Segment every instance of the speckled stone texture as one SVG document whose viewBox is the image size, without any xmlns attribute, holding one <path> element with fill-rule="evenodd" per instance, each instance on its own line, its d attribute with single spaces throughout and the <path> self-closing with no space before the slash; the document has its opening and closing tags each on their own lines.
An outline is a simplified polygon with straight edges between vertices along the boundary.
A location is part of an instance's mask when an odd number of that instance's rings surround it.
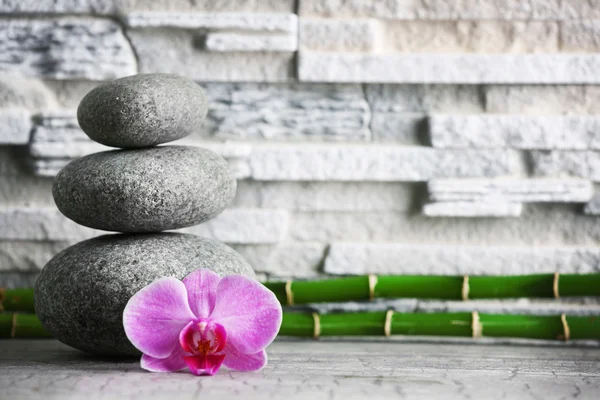
<svg viewBox="0 0 600 400">
<path fill-rule="evenodd" d="M 237 183 L 225 160 L 208 149 L 177 146 L 165 146 L 153 148 L 132 150 L 121 150 L 97 153 L 73 161 L 60 171 L 53 184 L 53 197 L 58 208 L 65 216 L 82 225 L 103 230 L 129 233 L 154 232 L 183 228 L 201 223 L 215 216 L 228 206 L 235 196 Z"/>
<path fill-rule="evenodd" d="M 202 88 L 191 80 L 171 74 L 141 74 L 120 79 L 100 85 L 88 93 L 82 100 L 77 111 L 78 122 L 83 131 L 93 140 L 108 146 L 123 148 L 132 148 L 147 147 L 180 139 L 198 131 L 207 111 L 207 100 Z"/>
<path fill-rule="evenodd" d="M 133 294 L 160 277 L 171 276 L 181 279 L 198 268 L 208 268 L 223 276 L 231 274 L 240 274 L 255 278 L 254 272 L 244 259 L 231 248 L 216 241 L 191 235 L 171 233 L 142 235 L 105 235 L 79 243 L 59 253 L 46 265 L 36 283 L 35 294 L 35 310 L 44 326 L 60 341 L 78 349 L 95 354 L 117 356 L 133 356 L 138 354 L 125 335 L 122 323 L 122 311 Z"/>
</svg>

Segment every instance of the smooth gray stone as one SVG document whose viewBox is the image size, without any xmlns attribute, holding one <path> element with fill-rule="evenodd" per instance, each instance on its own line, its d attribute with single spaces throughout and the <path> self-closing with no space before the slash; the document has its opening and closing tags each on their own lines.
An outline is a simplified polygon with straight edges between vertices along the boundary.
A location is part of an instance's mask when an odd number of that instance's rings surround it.
<svg viewBox="0 0 600 400">
<path fill-rule="evenodd" d="M 77 111 L 78 124 L 92 140 L 108 146 L 123 148 L 132 148 L 147 147 L 180 139 L 198 131 L 207 111 L 207 100 L 202 88 L 190 79 L 168 74 L 140 74 L 102 84 L 91 91 L 82 99 Z"/>
<path fill-rule="evenodd" d="M 206 149 L 176 146 L 167 146 L 145 149 L 111 151 L 92 154 L 73 161 L 60 171 L 53 183 L 53 197 L 58 208 L 65 216 L 82 225 L 97 229 L 127 233 L 154 232 L 182 228 L 199 224 L 217 215 L 229 205 L 235 196 L 237 183 L 225 159 Z"/>
<path fill-rule="evenodd" d="M 42 271 L 35 286 L 35 310 L 43 325 L 60 341 L 78 349 L 91 353 L 114 356 L 133 356 L 139 354 L 126 337 L 122 322 L 122 312 L 129 299 L 138 291 L 160 277 L 172 276 L 181 279 L 196 269 L 208 268 L 220 275 L 240 274 L 255 278 L 254 272 L 247 262 L 231 248 L 217 241 L 191 235 L 172 233 L 141 235 L 105 235 L 79 243 L 64 250 L 51 259 Z"/>
</svg>

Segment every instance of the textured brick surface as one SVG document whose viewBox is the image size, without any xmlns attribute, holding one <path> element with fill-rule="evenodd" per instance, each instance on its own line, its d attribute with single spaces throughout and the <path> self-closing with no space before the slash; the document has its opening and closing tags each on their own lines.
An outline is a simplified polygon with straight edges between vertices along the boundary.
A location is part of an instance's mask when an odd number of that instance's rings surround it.
<svg viewBox="0 0 600 400">
<path fill-rule="evenodd" d="M 206 128 L 209 134 L 221 139 L 286 140 L 366 140 L 370 138 L 370 133 L 368 128 L 370 113 L 369 107 L 365 99 L 360 85 L 284 84 L 210 84 L 205 86 L 210 100 Z"/>
<path fill-rule="evenodd" d="M 4 19 L 0 21 L 0 71 L 9 75 L 62 79 L 89 79 L 93 80 L 112 79 L 134 74 L 137 70 L 136 60 L 132 49 L 122 32 L 119 24 L 110 20 L 83 18 L 58 18 L 50 20 Z"/>
<path fill-rule="evenodd" d="M 351 146 L 304 145 L 300 146 L 267 146 L 254 149 L 250 157 L 250 165 L 252 177 L 259 180 L 332 181 L 425 181 L 431 178 L 447 176 L 467 177 L 484 176 L 500 176 L 510 174 L 513 169 L 512 153 L 504 151 L 440 151 L 424 147 L 398 146 Z"/>
<path fill-rule="evenodd" d="M 468 84 L 487 83 L 566 83 L 571 84 L 600 83 L 600 77 L 594 72 L 600 68 L 600 56 L 593 54 L 500 55 L 442 54 L 385 54 L 379 55 L 347 53 L 322 53 L 301 51 L 299 55 L 298 76 L 301 81 L 358 82 L 423 83 Z"/>
<path fill-rule="evenodd" d="M 527 265 L 527 271 L 531 273 L 551 273 L 555 272 L 572 273 L 588 273 L 600 271 L 600 247 L 559 247 L 467 246 L 448 246 L 433 244 L 380 244 L 358 243 L 332 243 L 324 265 L 325 272 L 337 274 L 365 274 L 369 273 L 386 274 L 442 274 L 447 275 L 480 274 L 522 274 L 523 265 Z"/>
<path fill-rule="evenodd" d="M 454 201 L 430 203 L 423 206 L 423 214 L 430 217 L 517 217 L 521 215 L 523 206 L 519 203 L 511 202 L 501 199 L 493 199 L 488 201 Z"/>
<path fill-rule="evenodd" d="M 29 138 L 32 125 L 30 112 L 23 108 L 0 108 L 0 145 L 10 144 L 15 145 L 25 145 L 29 143 Z"/>
<path fill-rule="evenodd" d="M 531 116 L 509 115 L 472 115 L 468 116 L 454 115 L 432 115 L 429 119 L 429 128 L 432 145 L 438 148 L 484 148 L 505 147 L 521 149 L 600 149 L 600 116 Z"/>
<path fill-rule="evenodd" d="M 533 151 L 530 155 L 534 175 L 547 177 L 550 176 L 571 176 L 585 178 L 594 181 L 600 181 L 600 153 L 591 151 Z"/>
<path fill-rule="evenodd" d="M 337 0 L 301 0 L 300 5 L 300 14 L 304 16 L 344 17 L 355 16 L 370 16 L 391 19 L 411 20 L 420 19 L 427 20 L 431 19 L 436 20 L 489 20 L 523 20 L 538 19 L 545 20 L 598 17 L 599 13 L 594 2 L 580 1 L 565 2 L 558 0 L 539 0 L 524 2 L 517 0 L 464 0 L 458 1 L 452 0 L 414 1 L 387 1 L 367 2 L 360 0 L 341 1 Z"/>
<path fill-rule="evenodd" d="M 575 179 L 484 179 L 444 179 L 429 181 L 427 186 L 430 201 L 487 201 L 500 200 L 516 202 L 586 202 L 590 200 L 593 194 L 593 186 L 590 181 Z"/>
</svg>

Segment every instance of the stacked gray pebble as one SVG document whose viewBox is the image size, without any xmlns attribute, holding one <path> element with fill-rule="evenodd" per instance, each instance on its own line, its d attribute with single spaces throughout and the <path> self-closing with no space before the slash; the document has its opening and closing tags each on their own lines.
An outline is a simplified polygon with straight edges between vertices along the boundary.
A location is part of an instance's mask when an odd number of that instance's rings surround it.
<svg viewBox="0 0 600 400">
<path fill-rule="evenodd" d="M 197 268 L 209 268 L 220 275 L 239 274 L 254 277 L 254 271 L 241 256 L 224 244 L 192 235 L 161 232 L 196 225 L 216 216 L 230 204 L 236 193 L 236 181 L 224 159 L 206 149 L 182 146 L 154 146 L 182 138 L 196 131 L 206 114 L 207 102 L 203 90 L 191 80 L 169 74 L 143 74 L 120 79 L 100 85 L 85 96 L 78 107 L 78 120 L 81 127 L 91 139 L 106 145 L 124 149 L 93 154 L 71 162 L 57 176 L 53 185 L 53 196 L 60 211 L 67 217 L 80 224 L 91 228 L 122 233 L 102 236 L 76 244 L 58 254 L 44 267 L 35 287 L 35 307 L 42 324 L 60 341 L 81 350 L 101 355 L 120 356 L 138 355 L 138 351 L 127 341 L 122 324 L 122 312 L 129 298 L 140 289 L 160 277 L 169 276 L 181 279 Z"/>
</svg>

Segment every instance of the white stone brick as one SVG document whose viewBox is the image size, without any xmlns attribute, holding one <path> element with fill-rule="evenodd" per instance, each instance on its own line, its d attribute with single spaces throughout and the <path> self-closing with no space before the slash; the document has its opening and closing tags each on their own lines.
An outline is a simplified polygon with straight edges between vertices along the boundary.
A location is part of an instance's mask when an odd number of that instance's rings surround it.
<svg viewBox="0 0 600 400">
<path fill-rule="evenodd" d="M 592 197 L 594 189 L 591 181 L 576 179 L 447 179 L 431 180 L 427 183 L 429 199 L 436 202 L 468 201 L 479 202 L 503 201 L 510 202 L 588 202 Z"/>
<path fill-rule="evenodd" d="M 290 80 L 293 76 L 293 62 L 295 53 L 281 52 L 214 52 L 206 51 L 198 42 L 198 36 L 193 30 L 171 29 L 135 29 L 127 32 L 138 57 L 140 73 L 153 73 L 157 72 L 178 74 L 198 81 L 231 82 L 237 81 L 254 82 L 273 82 Z"/>
<path fill-rule="evenodd" d="M 186 228 L 181 231 L 215 239 L 227 243 L 254 244 L 262 244 L 277 243 L 281 241 L 287 232 L 288 220 L 288 213 L 283 210 L 234 209 L 228 209 L 213 219 L 197 226 Z"/>
<path fill-rule="evenodd" d="M 370 126 L 374 141 L 381 142 L 393 142 L 410 145 L 426 144 L 428 136 L 427 131 L 427 118 L 425 114 L 415 113 L 374 112 L 372 116 Z"/>
<path fill-rule="evenodd" d="M 62 79 L 88 79 L 95 80 L 112 79 L 137 73 L 135 56 L 119 25 L 112 20 L 85 18 L 70 18 L 48 20 L 8 19 L 0 21 L 0 71 L 8 75 Z"/>
<path fill-rule="evenodd" d="M 600 192 L 596 191 L 590 201 L 586 204 L 584 208 L 584 212 L 586 215 L 599 216 L 600 216 Z"/>
<path fill-rule="evenodd" d="M 297 51 L 297 37 L 292 35 L 285 36 L 275 35 L 255 35 L 232 33 L 209 33 L 206 37 L 205 44 L 206 50 L 217 52 L 292 52 Z"/>
<path fill-rule="evenodd" d="M 501 199 L 498 200 L 484 201 L 453 201 L 428 203 L 423 206 L 423 214 L 429 217 L 520 217 L 522 210 L 522 204 L 518 203 L 504 201 Z"/>
<path fill-rule="evenodd" d="M 426 147 L 377 145 L 366 146 L 354 145 L 335 146 L 329 145 L 303 144 L 305 145 L 272 145 L 256 146 L 249 159 L 253 180 L 328 181 L 425 181 L 435 177 L 488 177 L 510 175 L 516 168 L 514 154 L 503 150 L 462 151 L 452 150 L 438 150 Z"/>
<path fill-rule="evenodd" d="M 0 212 L 0 240 L 58 241 L 77 241 L 93 237 L 98 235 L 110 233 L 83 227 L 65 217 L 54 207 L 27 208 L 21 207 L 1 207 Z M 278 210 L 251 210 L 229 209 L 213 219 L 197 227 L 186 228 L 178 231 L 196 234 L 229 243 L 268 244 L 279 242 L 287 229 L 287 212 Z"/>
<path fill-rule="evenodd" d="M 124 16 L 124 21 L 128 27 L 137 28 L 158 28 L 163 27 L 187 29 L 227 30 L 255 32 L 277 32 L 295 34 L 297 30 L 298 20 L 296 14 L 270 13 L 254 13 L 216 12 L 210 13 L 193 12 L 133 12 Z"/>
<path fill-rule="evenodd" d="M 428 217 L 418 212 L 393 212 L 387 211 L 355 212 L 295 212 L 288 236 L 290 241 L 322 242 L 326 243 L 338 241 L 369 242 L 442 243 L 449 245 L 488 245 L 541 246 L 600 246 L 600 225 L 596 219 L 582 213 L 580 206 L 560 204 L 530 204 L 520 218 L 436 218 Z"/>
<path fill-rule="evenodd" d="M 61 251 L 68 247 L 73 243 L 65 242 L 40 242 L 18 241 L 0 241 L 0 271 L 28 271 L 26 272 L 40 271 L 49 260 Z"/>
<path fill-rule="evenodd" d="M 486 111 L 490 113 L 503 114 L 541 115 L 545 116 L 552 115 L 579 115 L 600 114 L 600 86 L 572 85 L 494 85 L 485 87 L 485 95 Z"/>
<path fill-rule="evenodd" d="M 409 85 L 403 84 L 367 84 L 365 91 L 367 100 L 373 111 L 388 112 L 411 112 L 461 114 L 472 114 L 484 112 L 484 103 L 481 87 L 470 85 L 431 85 L 413 84 Z"/>
<path fill-rule="evenodd" d="M 409 211 L 415 206 L 416 188 L 414 184 L 400 183 L 356 182 L 343 183 L 337 182 L 271 182 L 239 181 L 234 207 L 243 208 L 271 208 L 306 211 L 384 211 L 388 210 L 399 211 Z"/>
<path fill-rule="evenodd" d="M 564 83 L 573 84 L 600 83 L 600 76 L 596 73 L 600 68 L 600 54 L 549 54 L 535 55 L 529 54 L 507 55 L 492 54 L 488 55 L 476 54 L 372 54 L 330 53 L 301 51 L 299 55 L 298 76 L 301 81 L 339 82 L 394 83 L 442 83 L 446 84 L 513 83 Z"/>
<path fill-rule="evenodd" d="M 553 21 L 406 21 L 399 22 L 387 21 L 384 25 L 385 38 L 382 39 L 383 52 L 420 53 L 500 53 L 504 54 L 511 53 L 517 54 L 524 53 L 555 53 L 559 51 L 559 30 L 558 23 Z"/>
<path fill-rule="evenodd" d="M 499 20 L 561 19 L 572 18 L 576 19 L 589 17 L 589 11 L 594 10 L 593 5 L 584 5 L 585 1 L 576 1 L 566 2 L 559 0 L 540 0 L 524 2 L 520 0 L 443 0 L 421 1 L 382 1 L 346 0 L 301 0 L 300 5 L 300 15 L 305 16 L 349 17 L 362 16 L 369 16 L 389 19 L 412 20 L 416 19 L 431 20 L 482 20 L 486 19 Z"/>
<path fill-rule="evenodd" d="M 429 120 L 429 126 L 431 141 L 434 147 L 441 148 L 484 148 L 507 147 L 522 149 L 600 149 L 600 117 L 594 116 L 531 116 L 509 115 L 430 115 Z"/>
<path fill-rule="evenodd" d="M 377 20 L 371 19 L 319 19 L 301 18 L 299 28 L 300 32 L 299 47 L 303 49 L 323 51 L 346 51 L 369 52 L 374 50 L 381 39 L 381 27 Z"/>
<path fill-rule="evenodd" d="M 8 144 L 13 145 L 23 145 L 28 143 L 32 126 L 31 116 L 28 110 L 21 108 L 0 108 L 0 145 L 4 145 Z"/>
<path fill-rule="evenodd" d="M 57 107 L 57 101 L 55 96 L 42 81 L 35 79 L 23 79 L 12 76 L 0 76 L 0 107 L 11 108 L 25 108 L 32 112 L 37 112 L 43 110 L 52 109 Z"/>
<path fill-rule="evenodd" d="M 600 181 L 600 152 L 586 151 L 532 151 L 530 154 L 533 171 L 534 176 L 555 177 L 565 177 L 570 176 L 588 179 L 596 182 Z"/>
<path fill-rule="evenodd" d="M 285 242 L 275 245 L 237 245 L 233 248 L 240 253 L 252 266 L 255 271 L 277 276 L 300 278 L 306 278 L 319 276 L 318 270 L 322 263 L 325 251 L 326 245 L 319 243 L 290 243 Z"/>
<path fill-rule="evenodd" d="M 568 21 L 561 23 L 561 51 L 592 52 L 596 52 L 600 51 L 600 21 L 596 20 L 578 20 L 574 21 Z M 600 16 L 600 11 L 597 12 Z"/>
<path fill-rule="evenodd" d="M 360 85 L 294 84 L 205 84 L 210 103 L 205 130 L 212 136 L 224 139 L 283 140 L 297 139 L 306 140 L 370 140 L 369 122 L 370 111 Z"/>
<path fill-rule="evenodd" d="M 325 261 L 324 272 L 334 274 L 388 274 L 445 275 L 510 275 L 544 273 L 591 273 L 600 271 L 600 247 L 576 246 L 546 247 L 444 245 L 440 244 L 391 243 L 387 244 L 362 243 L 332 243 Z"/>
</svg>

